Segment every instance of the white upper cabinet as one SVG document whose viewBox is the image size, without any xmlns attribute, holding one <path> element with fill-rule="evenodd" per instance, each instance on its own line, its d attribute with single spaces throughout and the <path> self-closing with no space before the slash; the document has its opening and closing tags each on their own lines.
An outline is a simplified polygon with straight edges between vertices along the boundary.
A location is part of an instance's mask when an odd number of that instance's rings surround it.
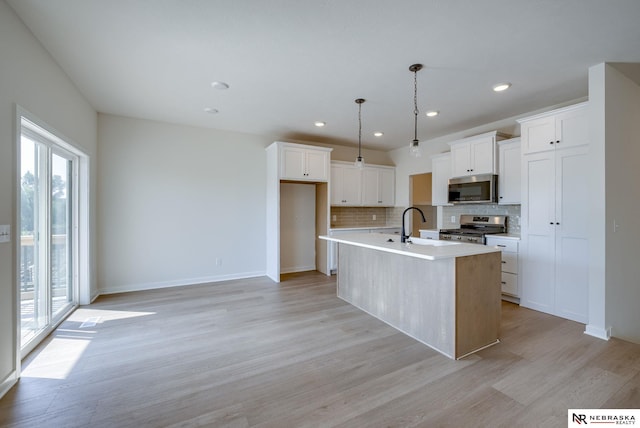
<svg viewBox="0 0 640 428">
<path fill-rule="evenodd" d="M 586 111 L 587 103 L 581 103 L 572 106 L 520 120 L 521 126 L 522 148 L 522 154 L 528 154 L 535 153 L 588 144 L 588 136 L 587 113 Z"/>
<path fill-rule="evenodd" d="M 280 179 L 285 180 L 292 180 L 321 182 L 329 180 L 330 160 L 330 149 L 287 143 L 280 144 L 280 154 L 281 158 L 280 165 Z"/>
<path fill-rule="evenodd" d="M 356 168 L 353 164 L 345 162 L 335 161 L 331 163 L 331 206 L 349 206 L 390 207 L 395 205 L 395 167 L 368 165 L 361 169 Z"/>
<path fill-rule="evenodd" d="M 331 191 L 331 206 L 360 206 L 362 203 L 362 171 L 350 163 L 345 163 L 331 162 L 331 179 L 330 183 Z"/>
<path fill-rule="evenodd" d="M 395 168 L 391 167 L 377 166 L 368 166 L 363 169 L 363 206 L 394 206 L 395 202 Z"/>
<path fill-rule="evenodd" d="M 516 205 L 521 203 L 521 142 L 519 137 L 498 142 L 499 163 L 498 186 L 498 203 L 506 205 L 511 204 Z"/>
<path fill-rule="evenodd" d="M 432 205 L 435 206 L 451 205 L 448 202 L 448 182 L 451 177 L 451 152 L 431 156 L 432 162 Z"/>
<path fill-rule="evenodd" d="M 451 147 L 451 177 L 461 177 L 473 175 L 488 174 L 498 174 L 498 163 L 496 147 L 496 142 L 500 140 L 504 139 L 504 135 L 500 134 L 496 131 L 491 132 L 470 137 L 449 143 Z"/>
</svg>

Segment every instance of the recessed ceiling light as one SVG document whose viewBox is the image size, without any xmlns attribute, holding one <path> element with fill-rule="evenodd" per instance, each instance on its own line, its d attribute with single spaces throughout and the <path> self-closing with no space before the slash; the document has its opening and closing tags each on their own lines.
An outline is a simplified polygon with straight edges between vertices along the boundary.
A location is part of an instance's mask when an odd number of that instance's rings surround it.
<svg viewBox="0 0 640 428">
<path fill-rule="evenodd" d="M 374 135 L 376 137 L 380 137 L 384 135 L 384 133 L 382 132 L 374 132 L 373 136 Z"/>
<path fill-rule="evenodd" d="M 211 86 L 216 89 L 225 90 L 229 88 L 229 86 L 227 83 L 218 81 L 215 81 L 211 83 Z"/>
<path fill-rule="evenodd" d="M 507 90 L 511 85 L 511 83 L 505 82 L 506 83 L 502 83 L 496 84 L 493 88 L 493 89 L 495 92 L 499 92 Z"/>
<path fill-rule="evenodd" d="M 211 114 L 215 114 L 219 112 L 218 110 L 210 107 L 207 107 L 203 109 L 205 112 Z"/>
<path fill-rule="evenodd" d="M 427 117 L 434 117 L 438 115 L 439 115 L 439 111 L 431 110 L 433 111 L 427 111 L 426 114 Z"/>
<path fill-rule="evenodd" d="M 326 122 L 320 121 L 313 122 L 315 123 L 313 124 L 317 127 L 324 127 L 326 124 Z"/>
</svg>

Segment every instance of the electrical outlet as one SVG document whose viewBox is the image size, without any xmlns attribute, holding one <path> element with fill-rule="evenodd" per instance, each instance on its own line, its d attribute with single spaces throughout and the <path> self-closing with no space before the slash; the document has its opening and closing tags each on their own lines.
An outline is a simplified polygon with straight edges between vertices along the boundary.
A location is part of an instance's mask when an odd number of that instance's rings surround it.
<svg viewBox="0 0 640 428">
<path fill-rule="evenodd" d="M 216 258 L 215 261 L 215 265 L 219 267 L 220 266 L 222 265 L 222 259 L 220 258 Z"/>
<path fill-rule="evenodd" d="M 375 221 L 377 217 L 376 216 L 374 213 L 372 216 L 372 220 Z"/>
<path fill-rule="evenodd" d="M 456 219 L 455 215 L 453 216 L 451 216 L 450 221 L 452 223 L 456 223 Z"/>
</svg>

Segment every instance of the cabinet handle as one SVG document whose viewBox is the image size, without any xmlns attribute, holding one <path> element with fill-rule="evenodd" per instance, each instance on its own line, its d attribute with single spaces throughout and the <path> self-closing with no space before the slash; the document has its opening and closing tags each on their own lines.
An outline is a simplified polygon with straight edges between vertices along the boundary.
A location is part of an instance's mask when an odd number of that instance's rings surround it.
<svg viewBox="0 0 640 428">
<path fill-rule="evenodd" d="M 498 247 L 506 247 L 506 245 L 501 244 L 497 244 Z"/>
<path fill-rule="evenodd" d="M 501 280 L 501 284 L 506 285 L 506 282 L 502 281 Z"/>
<path fill-rule="evenodd" d="M 502 195 L 501 197 L 500 195 L 499 199 L 503 199 Z"/>
<path fill-rule="evenodd" d="M 504 261 L 501 261 L 502 264 L 506 264 L 506 261 L 502 260 Z"/>
</svg>

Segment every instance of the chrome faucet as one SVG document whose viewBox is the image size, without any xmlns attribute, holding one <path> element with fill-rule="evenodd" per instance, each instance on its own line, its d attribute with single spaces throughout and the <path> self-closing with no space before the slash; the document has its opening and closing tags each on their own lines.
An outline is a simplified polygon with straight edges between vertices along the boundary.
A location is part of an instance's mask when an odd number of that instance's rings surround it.
<svg viewBox="0 0 640 428">
<path fill-rule="evenodd" d="M 404 210 L 403 214 L 402 215 L 402 222 L 401 239 L 401 243 L 405 243 L 410 236 L 410 232 L 408 235 L 405 235 L 405 216 L 406 212 L 413 209 L 418 211 L 421 214 L 423 223 L 427 221 L 423 212 L 420 208 L 414 207 L 413 206 Z"/>
</svg>

